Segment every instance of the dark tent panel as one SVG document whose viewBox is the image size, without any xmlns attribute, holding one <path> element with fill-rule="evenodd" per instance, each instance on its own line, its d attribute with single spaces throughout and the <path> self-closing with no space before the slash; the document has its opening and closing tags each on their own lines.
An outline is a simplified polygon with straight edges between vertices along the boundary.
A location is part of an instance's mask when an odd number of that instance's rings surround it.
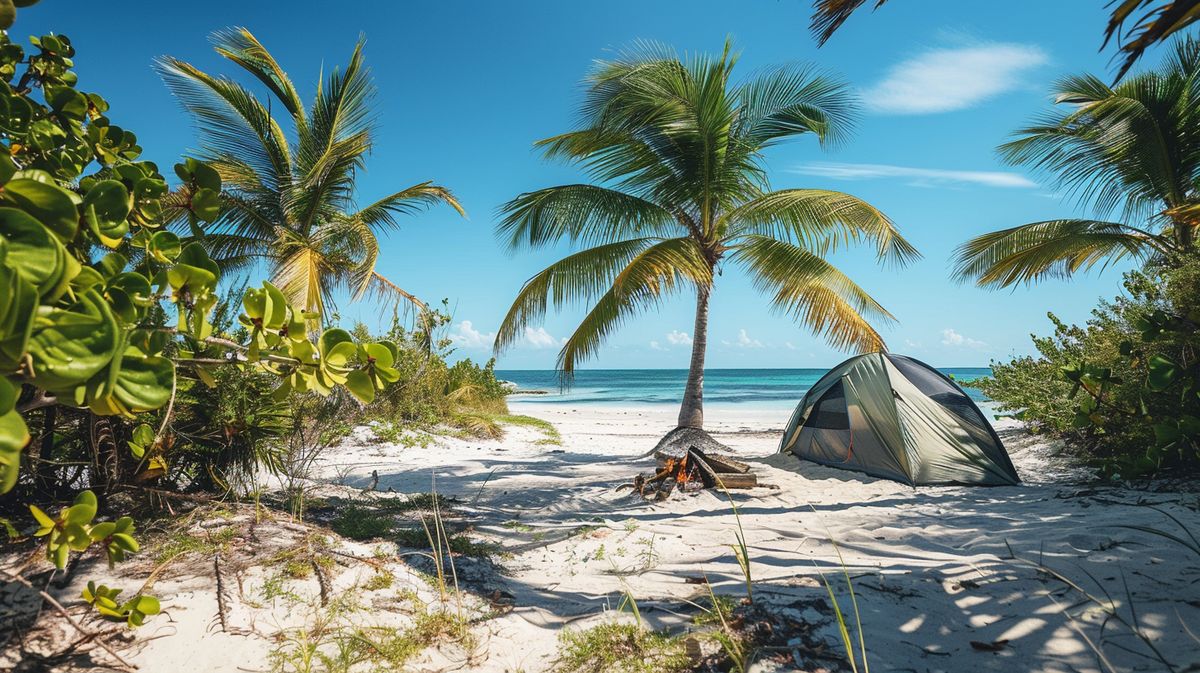
<svg viewBox="0 0 1200 673">
<path fill-rule="evenodd" d="M 952 380 L 931 367 L 911 357 L 880 353 L 857 356 L 835 367 L 813 386 L 794 412 L 781 441 L 780 450 L 821 464 L 853 470 L 914 485 L 951 484 L 1007 485 L 1020 483 L 1018 476 L 998 436 L 970 397 Z"/>
</svg>

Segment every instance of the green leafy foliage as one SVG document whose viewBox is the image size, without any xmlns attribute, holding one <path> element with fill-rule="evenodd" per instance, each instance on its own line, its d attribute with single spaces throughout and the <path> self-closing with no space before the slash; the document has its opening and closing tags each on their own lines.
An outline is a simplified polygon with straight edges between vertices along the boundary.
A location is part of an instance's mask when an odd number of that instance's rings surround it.
<svg viewBox="0 0 1200 673">
<path fill-rule="evenodd" d="M 993 364 L 993 376 L 972 383 L 1034 429 L 1061 436 L 1099 467 L 1103 474 L 1113 477 L 1167 476 L 1200 469 L 1200 360 L 1200 259 L 1192 253 L 1126 275 L 1124 295 L 1100 305 L 1084 327 L 1066 325 L 1051 315 L 1056 328 L 1053 336 L 1033 338 L 1039 355 Z"/>
<path fill-rule="evenodd" d="M 112 588 L 89 581 L 87 586 L 82 593 L 82 597 L 88 604 L 93 606 L 99 614 L 112 621 L 124 621 L 131 627 L 141 626 L 147 617 L 158 614 L 161 609 L 158 599 L 148 595 L 139 595 L 123 603 L 117 603 L 117 597 L 123 590 Z"/>
<path fill-rule="evenodd" d="M 430 308 L 422 313 L 415 329 L 406 328 L 396 316 L 387 331 L 377 339 L 362 324 L 355 328 L 354 335 L 361 342 L 381 341 L 368 352 L 358 356 L 369 365 L 366 369 L 378 393 L 368 404 L 365 415 L 389 423 L 398 423 L 418 426 L 432 426 L 448 422 L 473 434 L 496 436 L 494 423 L 489 421 L 490 416 L 507 414 L 506 396 L 508 391 L 495 375 L 493 360 L 481 365 L 467 358 L 448 364 L 454 353 L 451 341 L 442 335 L 451 318 L 446 311 Z M 354 393 L 351 380 L 347 387 Z M 372 351 L 376 360 L 370 361 Z M 387 347 L 386 354 L 380 345 Z"/>
<path fill-rule="evenodd" d="M 36 449 L 56 449 L 60 416 L 89 428 L 85 456 L 118 447 L 104 468 L 134 460 L 138 482 L 168 473 L 168 450 L 176 444 L 172 405 L 181 388 L 218 383 L 212 370 L 230 370 L 259 384 L 242 390 L 276 403 L 298 390 L 327 395 L 353 378 L 355 396 L 369 401 L 380 388 L 397 379 L 394 345 L 357 342 L 343 330 L 328 330 L 313 342 L 304 326 L 314 317 L 294 307 L 269 283 L 244 295 L 246 341 L 215 333 L 213 319 L 223 270 L 212 258 L 202 225 L 225 216 L 220 173 L 201 162 L 187 158 L 173 168 L 180 183 L 173 194 L 156 164 L 142 159 L 136 135 L 110 121 L 108 103 L 98 94 L 78 90 L 72 42 L 64 35 L 33 37 L 27 50 L 0 31 L 0 495 L 21 484 L 23 452 L 30 442 L 28 415 L 36 413 L 46 429 Z M 100 547 L 111 565 L 140 550 L 130 516 L 97 522 L 99 499 L 88 489 L 53 516 L 34 504 L 28 508 L 37 525 L 34 536 L 44 540 L 46 557 L 56 568 L 65 568 L 72 554 Z M 143 594 L 119 603 L 120 590 L 90 582 L 82 597 L 103 616 L 136 627 L 161 610 L 157 599 Z M 11 24 L 20 1 L 0 0 L 0 29 Z M 50 460 L 39 458 L 29 464 L 29 485 L 39 483 Z M 222 465 L 192 463 L 193 470 L 219 480 Z M 112 481 L 122 473 L 103 472 L 97 456 L 91 483 Z"/>
<path fill-rule="evenodd" d="M 0 36 L 0 131 L 4 150 L 0 167 L 0 304 L 0 486 L 11 490 L 19 477 L 19 451 L 30 438 L 17 408 L 18 390 L 40 390 L 61 405 L 86 409 L 95 415 L 132 418 L 164 407 L 177 391 L 177 367 L 186 368 L 211 381 L 211 363 L 253 368 L 279 381 L 272 393 L 280 401 L 294 391 L 324 394 L 344 384 L 363 402 L 370 402 L 378 390 L 397 379 L 394 345 L 356 342 L 344 330 L 330 329 L 312 343 L 304 327 L 314 316 L 297 309 L 270 283 L 244 293 L 242 322 L 250 331 L 248 344 L 213 337 L 212 312 L 217 303 L 221 269 L 210 256 L 199 225 L 222 217 L 220 174 L 204 163 L 188 158 L 174 167 L 181 186 L 168 200 L 168 183 L 154 163 L 141 160 L 136 136 L 109 121 L 107 104 L 99 95 L 76 91 L 71 40 L 55 34 L 33 39 L 30 53 Z M 126 442 L 134 458 L 165 466 L 161 449 L 167 444 L 143 421 Z M 163 227 L 168 220 L 187 222 L 194 235 L 184 237 Z M 174 329 L 162 323 L 165 316 L 176 317 Z"/>
</svg>

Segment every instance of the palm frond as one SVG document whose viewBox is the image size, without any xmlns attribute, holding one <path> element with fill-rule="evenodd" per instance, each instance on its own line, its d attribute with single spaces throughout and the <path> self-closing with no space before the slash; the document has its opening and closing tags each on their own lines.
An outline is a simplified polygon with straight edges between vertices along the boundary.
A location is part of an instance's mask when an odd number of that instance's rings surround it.
<svg viewBox="0 0 1200 673">
<path fill-rule="evenodd" d="M 835 144 L 847 138 L 853 129 L 853 119 L 859 108 L 845 83 L 831 76 L 819 74 L 809 67 L 781 66 L 764 71 L 755 78 L 739 87 L 737 93 L 745 109 L 739 116 L 739 135 L 755 147 L 767 146 L 783 138 L 805 133 L 814 133 L 823 145 Z"/>
<path fill-rule="evenodd" d="M 1124 220 L 1137 221 L 1195 199 L 1195 186 L 1200 178 L 1200 40 L 1182 38 L 1161 69 L 1131 77 L 1111 87 L 1093 75 L 1067 77 L 1055 85 L 1056 101 L 1066 107 L 1037 118 L 1033 124 L 1017 132 L 1017 137 L 1000 147 L 1001 156 L 1010 163 L 1032 167 L 1053 177 L 1054 185 L 1102 217 L 1119 209 Z"/>
<path fill-rule="evenodd" d="M 290 78 L 274 58 L 249 30 L 241 27 L 217 31 L 211 35 L 216 52 L 237 64 L 264 84 L 285 107 L 289 114 L 303 124 L 305 119 L 304 106 Z"/>
<path fill-rule="evenodd" d="M 1167 39 L 1172 35 L 1186 28 L 1200 19 L 1200 0 L 1116 0 L 1109 5 L 1115 5 L 1106 28 L 1102 51 L 1114 38 L 1119 46 L 1119 53 L 1124 54 L 1115 79 L 1120 80 L 1149 47 Z M 1140 17 L 1134 18 L 1135 13 L 1146 10 Z M 1126 30 L 1124 25 L 1132 20 L 1132 26 Z"/>
<path fill-rule="evenodd" d="M 383 229 L 394 229 L 400 227 L 396 216 L 411 215 L 420 212 L 433 205 L 444 204 L 451 206 L 460 216 L 466 217 L 466 212 L 450 190 L 431 181 L 427 181 L 404 189 L 382 198 L 360 210 L 351 216 L 360 219 L 376 230 Z"/>
<path fill-rule="evenodd" d="M 597 246 L 572 254 L 553 264 L 527 281 L 521 289 L 498 329 L 494 348 L 498 354 L 520 340 L 527 326 L 543 319 L 549 305 L 561 308 L 572 302 L 590 302 L 610 288 L 616 275 L 629 264 L 631 260 L 660 239 L 639 238 Z"/>
<path fill-rule="evenodd" d="M 277 190 L 286 189 L 291 180 L 291 157 L 286 135 L 268 110 L 244 87 L 225 77 L 213 77 L 178 59 L 162 58 L 154 66 L 170 90 L 193 117 L 202 136 L 207 155 L 212 158 L 233 157 L 254 169 L 264 183 Z"/>
<path fill-rule="evenodd" d="M 696 242 L 688 238 L 674 238 L 658 242 L 637 254 L 615 277 L 609 290 L 603 294 L 562 347 L 558 357 L 557 368 L 566 378 L 572 375 L 578 363 L 594 355 L 607 337 L 626 320 L 638 311 L 654 306 L 685 284 L 708 285 L 712 282 L 711 270 Z"/>
<path fill-rule="evenodd" d="M 819 46 L 823 46 L 854 12 L 867 2 L 867 0 L 814 0 L 814 11 L 810 24 L 810 29 Z M 888 0 L 876 0 L 874 9 L 878 9 L 885 4 Z"/>
<path fill-rule="evenodd" d="M 979 236 L 960 246 L 955 253 L 957 261 L 954 273 L 959 280 L 973 280 L 980 286 L 998 288 L 1050 278 L 1067 278 L 1081 270 L 1089 270 L 1097 264 L 1106 265 L 1126 257 L 1145 258 L 1157 244 L 1154 237 L 1120 223 L 1081 219 L 1062 219 L 1032 223 Z"/>
<path fill-rule="evenodd" d="M 725 214 L 719 228 L 726 237 L 735 238 L 744 234 L 764 236 L 795 242 L 813 251 L 826 253 L 852 242 L 866 241 L 874 244 L 879 258 L 902 265 L 919 258 L 919 253 L 903 236 L 887 216 L 871 205 L 853 196 L 836 191 L 807 189 L 791 189 L 766 193 L 742 204 Z"/>
<path fill-rule="evenodd" d="M 322 279 L 329 275 L 329 265 L 319 249 L 305 241 L 290 242 L 282 252 L 277 254 L 272 275 L 272 281 L 294 305 L 302 307 L 302 310 L 326 317 L 326 302 L 329 289 Z"/>
<path fill-rule="evenodd" d="M 521 194 L 501 208 L 504 217 L 497 226 L 497 232 L 512 249 L 524 246 L 536 248 L 552 245 L 564 239 L 573 243 L 592 244 L 613 242 L 632 237 L 651 235 L 670 235 L 676 221 L 669 211 L 654 203 L 630 194 L 600 186 L 585 184 L 571 184 Z"/>
<path fill-rule="evenodd" d="M 382 300 L 389 301 L 396 305 L 404 303 L 411 305 L 419 312 L 426 310 L 426 304 L 412 294 L 404 290 L 393 282 L 377 272 L 373 271 L 369 275 L 368 281 L 364 289 L 365 294 L 373 296 Z"/>
<path fill-rule="evenodd" d="M 804 248 L 764 236 L 752 235 L 746 237 L 733 252 L 732 259 L 744 266 L 751 275 L 756 288 L 769 295 L 775 308 L 803 324 L 814 332 L 823 335 L 832 347 L 863 352 L 885 349 L 883 340 L 869 320 L 893 323 L 895 318 L 863 289 L 842 272 L 820 256 Z"/>
</svg>

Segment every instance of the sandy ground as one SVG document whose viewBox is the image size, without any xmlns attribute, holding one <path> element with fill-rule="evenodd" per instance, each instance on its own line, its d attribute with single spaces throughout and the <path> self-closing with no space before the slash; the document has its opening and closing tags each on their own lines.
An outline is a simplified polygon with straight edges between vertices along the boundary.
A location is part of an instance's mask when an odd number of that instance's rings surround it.
<svg viewBox="0 0 1200 673">
<path fill-rule="evenodd" d="M 1085 484 L 1046 447 L 1012 426 L 999 427 L 1025 485 L 993 488 L 912 487 L 807 463 L 773 453 L 787 412 L 710 409 L 708 428 L 752 465 L 765 486 L 733 493 L 751 555 L 755 601 L 814 625 L 813 637 L 841 651 L 821 575 L 833 581 L 844 609 L 850 610 L 838 550 L 853 582 L 873 671 L 1104 671 L 1097 647 L 1115 671 L 1164 671 L 1130 630 L 1080 593 L 1082 588 L 1138 626 L 1180 671 L 1200 668 L 1200 629 L 1200 557 L 1175 542 L 1128 526 L 1146 526 L 1180 533 L 1168 513 L 1200 535 L 1197 495 L 1138 491 Z M 562 446 L 547 445 L 537 429 L 514 426 L 503 441 L 444 439 L 425 447 L 372 442 L 364 429 L 324 458 L 317 471 L 323 478 L 361 488 L 376 470 L 380 491 L 426 492 L 433 488 L 460 501 L 460 512 L 479 538 L 504 546 L 499 565 L 461 563 L 463 583 L 478 594 L 510 595 L 514 609 L 476 625 L 481 645 L 453 666 L 478 671 L 542 671 L 552 667 L 560 631 L 614 618 L 612 611 L 626 592 L 637 598 L 642 614 L 655 626 L 683 630 L 705 588 L 687 580 L 705 575 L 718 593 L 741 597 L 746 593 L 732 548 L 738 527 L 728 495 L 712 492 L 678 495 L 663 503 L 648 503 L 615 487 L 654 467 L 648 451 L 674 423 L 674 409 L 577 407 L 533 401 L 513 403 L 513 411 L 550 420 L 562 434 Z M 160 582 L 155 588 L 172 614 L 170 624 L 148 624 L 133 660 L 144 670 L 269 671 L 265 658 L 272 640 L 242 638 L 212 629 L 211 587 Z M 235 618 L 266 625 L 298 619 L 260 604 Z M 786 653 L 773 652 L 754 665 L 757 670 L 793 670 Z M 411 670 L 444 670 L 451 658 L 439 653 L 414 660 Z M 1055 573 L 1079 585 L 1070 589 Z"/>
</svg>

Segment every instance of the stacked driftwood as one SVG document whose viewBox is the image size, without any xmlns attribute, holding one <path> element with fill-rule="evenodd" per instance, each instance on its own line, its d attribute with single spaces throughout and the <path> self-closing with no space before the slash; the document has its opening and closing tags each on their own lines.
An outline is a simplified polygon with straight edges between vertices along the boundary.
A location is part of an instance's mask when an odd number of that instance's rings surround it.
<svg viewBox="0 0 1200 673">
<path fill-rule="evenodd" d="M 637 475 L 632 482 L 621 487 L 628 488 L 648 499 L 665 500 L 675 491 L 692 492 L 707 488 L 732 489 L 752 488 L 758 485 L 757 476 L 750 472 L 750 466 L 725 454 L 705 452 L 693 445 L 682 451 L 672 450 L 659 450 L 655 452 L 658 470 L 652 475 Z"/>
</svg>

